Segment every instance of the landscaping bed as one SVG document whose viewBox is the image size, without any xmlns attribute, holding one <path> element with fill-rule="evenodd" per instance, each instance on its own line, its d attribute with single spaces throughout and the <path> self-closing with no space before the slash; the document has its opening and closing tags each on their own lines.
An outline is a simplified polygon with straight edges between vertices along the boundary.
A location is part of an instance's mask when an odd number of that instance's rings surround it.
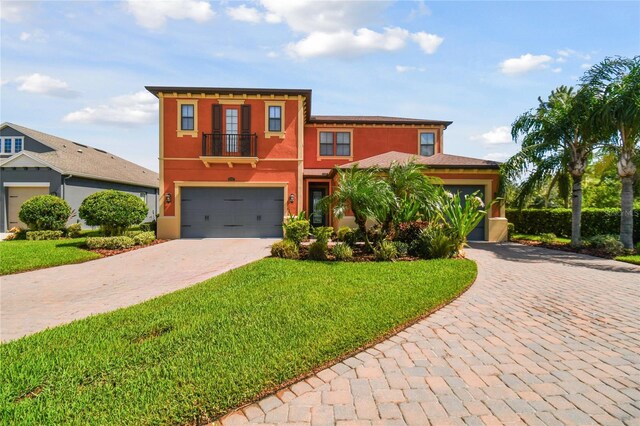
<svg viewBox="0 0 640 426">
<path fill-rule="evenodd" d="M 8 424 L 143 424 L 193 424 L 206 423 L 241 405 L 265 395 L 331 361 L 345 356 L 380 339 L 454 299 L 472 283 L 476 275 L 476 263 L 462 259 L 405 262 L 307 262 L 268 258 L 213 278 L 198 285 L 127 308 L 96 316 L 44 331 L 0 346 L 3 367 L 0 371 L 0 411 Z"/>
<path fill-rule="evenodd" d="M 141 245 L 136 245 L 132 247 L 127 248 L 111 249 L 86 249 L 92 252 L 99 254 L 103 257 L 107 257 L 116 255 L 144 248 L 166 242 L 169 240 L 157 239 L 152 242 L 153 243 Z"/>
</svg>

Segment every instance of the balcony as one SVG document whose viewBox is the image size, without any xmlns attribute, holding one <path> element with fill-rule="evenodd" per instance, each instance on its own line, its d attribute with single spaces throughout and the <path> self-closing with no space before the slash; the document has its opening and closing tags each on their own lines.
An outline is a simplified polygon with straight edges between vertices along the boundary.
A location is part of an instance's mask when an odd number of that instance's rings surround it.
<svg viewBox="0 0 640 426">
<path fill-rule="evenodd" d="M 208 168 L 212 164 L 226 163 L 230 168 L 235 164 L 250 164 L 255 168 L 258 161 L 257 154 L 257 134 L 242 133 L 240 134 L 233 134 L 213 133 L 209 134 L 203 133 L 202 138 L 202 154 L 200 158 Z"/>
</svg>

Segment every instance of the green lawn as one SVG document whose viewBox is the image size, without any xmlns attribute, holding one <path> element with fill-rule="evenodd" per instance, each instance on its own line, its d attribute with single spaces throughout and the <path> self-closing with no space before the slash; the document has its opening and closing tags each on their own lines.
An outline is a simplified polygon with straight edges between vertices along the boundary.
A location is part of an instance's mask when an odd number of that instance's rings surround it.
<svg viewBox="0 0 640 426">
<path fill-rule="evenodd" d="M 0 383 L 1 395 L 0 410 L 4 422 L 10 424 L 188 424 L 206 416 L 213 419 L 269 389 L 375 340 L 397 326 L 412 320 L 458 295 L 476 278 L 476 264 L 467 260 L 443 260 L 385 263 L 352 263 L 296 261 L 268 258 L 216 277 L 195 286 L 128 308 L 78 321 L 5 344 L 0 346 Z"/>
<path fill-rule="evenodd" d="M 616 260 L 633 264 L 638 265 L 640 265 L 640 253 L 636 255 L 619 256 L 614 259 Z"/>
<path fill-rule="evenodd" d="M 5 241 L 0 242 L 0 275 L 4 275 L 61 265 L 73 263 L 77 263 L 98 258 L 101 256 L 96 253 L 79 248 L 85 241 L 85 237 L 84 238 L 70 239 L 42 241 L 29 241 L 25 240 Z"/>
<path fill-rule="evenodd" d="M 521 240 L 540 241 L 540 236 L 536 235 L 528 234 L 513 234 L 510 239 L 517 240 Z M 571 243 L 571 239 L 569 238 L 557 237 L 554 241 L 558 243 L 567 243 L 567 244 Z"/>
</svg>

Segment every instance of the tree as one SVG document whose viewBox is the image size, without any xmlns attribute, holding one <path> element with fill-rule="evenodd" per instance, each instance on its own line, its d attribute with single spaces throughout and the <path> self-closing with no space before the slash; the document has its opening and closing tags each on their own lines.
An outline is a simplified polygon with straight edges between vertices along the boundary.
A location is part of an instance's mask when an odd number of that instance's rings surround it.
<svg viewBox="0 0 640 426">
<path fill-rule="evenodd" d="M 366 219 L 386 216 L 391 204 L 393 197 L 388 185 L 380 176 L 379 170 L 374 169 L 359 169 L 357 165 L 347 170 L 337 169 L 337 185 L 332 194 L 322 199 L 319 206 L 325 211 L 333 209 L 333 214 L 338 218 L 344 217 L 350 210 L 353 214 L 357 225 L 363 237 L 366 249 L 370 251 L 373 249 L 367 235 Z"/>
<path fill-rule="evenodd" d="M 581 79 L 584 89 L 591 92 L 597 101 L 596 107 L 592 116 L 593 125 L 603 130 L 606 134 L 606 139 L 615 150 L 618 156 L 618 174 L 622 182 L 621 201 L 621 216 L 620 239 L 625 248 L 633 248 L 633 193 L 634 177 L 637 170 L 636 159 L 640 134 L 640 55 L 633 58 L 607 58 L 587 71 Z"/>
<path fill-rule="evenodd" d="M 105 235 L 121 235 L 129 226 L 140 224 L 146 217 L 148 213 L 148 207 L 142 199 L 132 194 L 114 190 L 105 190 L 93 194 L 84 199 L 79 208 L 79 215 L 89 226 L 100 226 Z"/>
<path fill-rule="evenodd" d="M 572 182 L 572 195 L 571 199 L 572 217 L 572 246 L 579 246 L 581 242 L 582 180 L 591 153 L 600 140 L 598 132 L 591 125 L 589 118 L 594 104 L 591 92 L 584 90 L 574 91 L 572 87 L 561 86 L 551 92 L 547 100 L 538 99 L 538 107 L 519 116 L 512 125 L 512 137 L 516 142 L 521 141 L 521 150 L 503 164 L 502 171 L 506 178 L 513 180 L 526 176 L 517 189 L 516 204 L 522 206 L 528 196 L 556 177 L 569 172 Z"/>
</svg>

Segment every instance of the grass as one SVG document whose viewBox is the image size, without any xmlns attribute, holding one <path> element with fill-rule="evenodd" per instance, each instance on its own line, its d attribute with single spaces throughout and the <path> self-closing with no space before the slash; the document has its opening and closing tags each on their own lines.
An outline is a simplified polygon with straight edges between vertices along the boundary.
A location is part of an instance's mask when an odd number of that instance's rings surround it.
<svg viewBox="0 0 640 426">
<path fill-rule="evenodd" d="M 78 238 L 76 239 L 29 241 L 25 240 L 5 241 L 0 242 L 0 275 L 4 275 L 49 267 L 82 262 L 94 259 L 99 258 L 99 254 L 79 248 L 85 242 L 85 238 Z"/>
<path fill-rule="evenodd" d="M 541 241 L 540 237 L 539 235 L 527 234 L 513 234 L 511 238 L 514 240 L 522 240 L 537 241 Z M 553 241 L 557 243 L 570 244 L 571 242 L 571 238 L 555 237 L 557 238 Z"/>
<path fill-rule="evenodd" d="M 415 319 L 455 297 L 473 281 L 476 275 L 476 264 L 467 260 L 443 260 L 385 263 L 352 263 L 296 261 L 269 258 L 245 266 L 186 289 L 131 307 L 78 321 L 5 344 L 0 346 L 0 410 L 4 422 L 11 424 L 84 424 L 90 419 L 90 424 L 183 424 L 215 418 L 273 388 L 377 339 L 394 328 Z"/>
<path fill-rule="evenodd" d="M 614 259 L 616 260 L 633 264 L 638 265 L 640 265 L 640 254 L 635 254 L 637 255 L 633 255 L 619 256 Z"/>
</svg>

